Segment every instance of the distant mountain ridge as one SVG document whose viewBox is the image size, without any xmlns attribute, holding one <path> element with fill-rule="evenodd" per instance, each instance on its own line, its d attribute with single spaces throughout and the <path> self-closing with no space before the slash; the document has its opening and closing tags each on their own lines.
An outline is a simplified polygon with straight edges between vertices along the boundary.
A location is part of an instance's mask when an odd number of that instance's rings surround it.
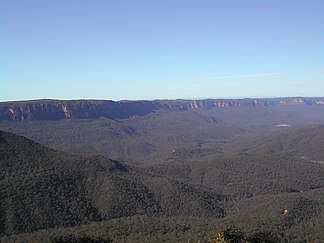
<svg viewBox="0 0 324 243">
<path fill-rule="evenodd" d="M 97 118 L 101 117 L 112 118 L 127 118 L 134 115 L 145 115 L 161 109 L 170 110 L 177 110 L 204 109 L 230 107 L 251 107 L 266 106 L 313 105 L 324 105 L 324 98 L 309 98 L 298 97 L 294 98 L 281 98 L 259 99 L 214 99 L 192 100 L 156 100 L 150 101 L 146 100 L 132 101 L 91 100 L 42 100 L 22 101 L 0 102 L 0 120 L 19 121 L 42 120 L 59 120 L 71 118 Z"/>
</svg>

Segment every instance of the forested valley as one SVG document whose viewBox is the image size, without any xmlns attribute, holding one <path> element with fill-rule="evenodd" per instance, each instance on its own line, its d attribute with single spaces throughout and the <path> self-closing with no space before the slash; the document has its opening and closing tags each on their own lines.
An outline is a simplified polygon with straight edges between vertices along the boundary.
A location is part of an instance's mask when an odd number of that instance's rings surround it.
<svg viewBox="0 0 324 243">
<path fill-rule="evenodd" d="M 200 107 L 192 109 L 167 109 L 163 108 L 122 117 L 111 117 L 48 119 L 33 119 L 22 121 L 3 119 L 0 123 L 0 228 L 1 242 L 216 242 L 221 238 L 231 242 L 324 242 L 324 109 L 319 105 L 294 106 Z"/>
</svg>

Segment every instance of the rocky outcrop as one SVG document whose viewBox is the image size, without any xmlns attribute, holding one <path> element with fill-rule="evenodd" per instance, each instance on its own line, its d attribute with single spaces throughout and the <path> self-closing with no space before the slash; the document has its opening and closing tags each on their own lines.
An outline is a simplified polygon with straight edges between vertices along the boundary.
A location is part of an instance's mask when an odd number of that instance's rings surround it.
<svg viewBox="0 0 324 243">
<path fill-rule="evenodd" d="M 218 107 L 247 107 L 266 106 L 289 105 L 324 105 L 324 98 L 276 98 L 272 99 L 216 99 L 194 100 L 172 101 L 167 101 L 163 103 L 171 104 L 171 106 L 177 106 L 184 109 L 210 108 Z"/>
<path fill-rule="evenodd" d="M 106 100 L 73 100 L 69 101 L 57 100 L 45 100 L 6 102 L 0 103 L 0 120 L 20 121 L 41 120 L 57 120 L 73 118 L 96 118 L 103 117 L 120 119 L 129 117 L 135 115 L 145 115 L 160 109 L 173 110 L 207 109 L 214 108 L 239 107 L 273 106 L 292 105 L 324 105 L 324 98 L 279 98 L 275 99 L 216 99 L 194 100 L 166 100 L 144 101 L 118 101 L 118 102 Z"/>
<path fill-rule="evenodd" d="M 157 102 L 145 101 L 118 102 L 110 101 L 86 100 L 67 101 L 48 100 L 40 100 L 36 101 L 12 102 L 0 103 L 0 120 L 24 121 L 37 120 L 58 120 L 72 118 L 97 118 L 101 117 L 116 118 L 125 118 L 134 115 L 144 115 L 152 112 L 157 109 L 162 108 L 162 104 L 156 103 Z"/>
</svg>

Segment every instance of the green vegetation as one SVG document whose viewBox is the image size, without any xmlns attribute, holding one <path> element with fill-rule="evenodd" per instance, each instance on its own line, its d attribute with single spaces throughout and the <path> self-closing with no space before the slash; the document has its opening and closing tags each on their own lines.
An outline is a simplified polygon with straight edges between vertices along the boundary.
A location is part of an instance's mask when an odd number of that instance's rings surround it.
<svg viewBox="0 0 324 243">
<path fill-rule="evenodd" d="M 320 162 L 324 160 L 323 148 L 324 125 L 296 126 L 301 120 L 283 110 L 243 109 L 226 110 L 157 111 L 148 115 L 116 120 L 106 118 L 94 119 L 75 119 L 55 121 L 0 122 L 0 128 L 32 138 L 55 149 L 48 148 L 23 137 L 0 131 L 0 242 L 198 242 L 243 242 L 319 242 L 324 240 L 324 165 Z M 282 123 L 286 119 L 292 123 L 295 119 L 295 126 L 290 128 L 275 128 L 275 124 Z M 246 123 L 239 125 L 240 119 Z M 267 114 L 261 118 L 256 115 Z M 234 113 L 239 117 L 233 118 Z"/>
<path fill-rule="evenodd" d="M 212 109 L 200 109 L 184 111 L 171 111 L 159 110 L 144 116 L 133 116 L 123 119 L 98 118 L 94 119 L 68 119 L 55 121 L 39 120 L 28 122 L 18 122 L 0 121 L 0 129 L 27 137 L 44 145 L 70 153 L 91 154 L 99 154 L 129 164 L 151 164 L 169 161 L 183 161 L 194 158 L 198 159 L 207 155 L 231 155 L 248 151 L 257 146 L 259 142 L 263 144 L 270 139 L 271 144 L 276 145 L 277 138 L 270 136 L 274 131 L 278 134 L 285 134 L 296 127 L 290 134 L 303 134 L 297 129 L 300 125 L 321 123 L 324 116 L 323 110 L 316 106 L 310 106 L 301 111 L 299 107 L 290 106 L 288 107 L 248 107 L 244 108 L 232 107 Z M 315 149 L 309 145 L 309 152 L 305 156 L 314 152 L 319 153 L 319 141 L 314 141 Z M 262 149 L 256 148 L 253 152 L 262 151 L 262 155 L 268 155 L 272 149 Z M 276 128 L 275 126 L 282 123 L 292 124 L 292 128 Z M 281 141 L 285 146 L 283 152 L 287 151 L 286 147 L 294 144 L 293 140 L 287 141 Z M 262 136 L 257 141 L 253 141 L 254 137 Z M 271 146 L 277 151 L 276 146 Z M 319 130 L 314 127 L 314 131 Z M 298 149 L 303 148 L 299 145 Z M 241 146 L 248 145 L 248 147 Z"/>
</svg>

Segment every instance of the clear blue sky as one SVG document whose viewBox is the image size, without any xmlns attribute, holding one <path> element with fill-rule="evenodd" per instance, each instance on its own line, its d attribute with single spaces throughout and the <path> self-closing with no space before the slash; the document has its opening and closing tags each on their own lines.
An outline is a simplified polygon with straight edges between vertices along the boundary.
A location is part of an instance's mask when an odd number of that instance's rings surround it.
<svg viewBox="0 0 324 243">
<path fill-rule="evenodd" d="M 324 96 L 324 1 L 320 0 L 199 0 L 153 0 L 149 1 L 133 0 L 47 0 L 0 0 L 0 101 L 45 98 L 74 99 L 81 98 L 112 99 L 207 98 L 303 96 Z"/>
</svg>

